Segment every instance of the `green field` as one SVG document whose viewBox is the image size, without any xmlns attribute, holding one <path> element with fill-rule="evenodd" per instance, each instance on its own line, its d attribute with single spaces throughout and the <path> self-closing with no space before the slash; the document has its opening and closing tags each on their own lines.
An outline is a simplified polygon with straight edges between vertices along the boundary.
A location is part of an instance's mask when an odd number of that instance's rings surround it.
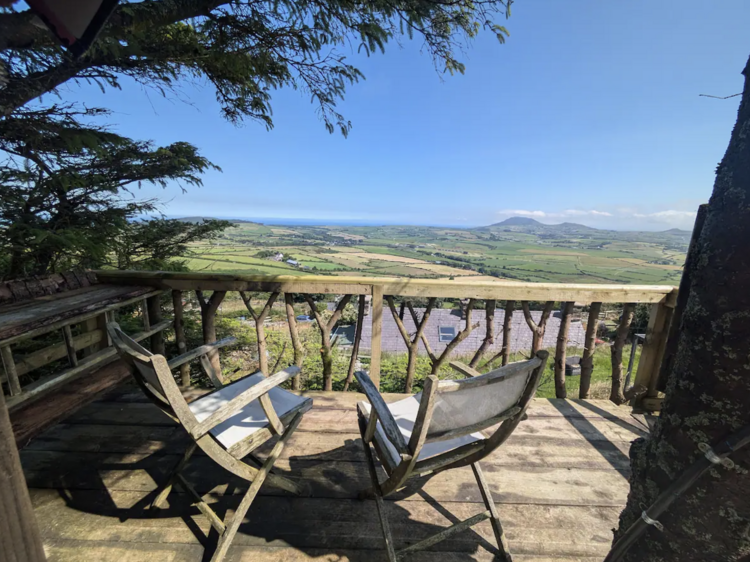
<svg viewBox="0 0 750 562">
<path fill-rule="evenodd" d="M 253 274 L 288 275 L 342 275 L 401 276 L 421 278 L 456 278 L 482 280 L 503 279 L 543 282 L 613 283 L 678 285 L 690 233 L 675 230 L 658 233 L 605 231 L 572 224 L 552 226 L 536 224 L 506 226 L 502 224 L 478 229 L 459 229 L 413 226 L 352 227 L 332 226 L 270 226 L 249 222 L 238 222 L 217 241 L 193 246 L 187 264 L 191 270 Z M 284 254 L 283 261 L 273 261 L 270 252 Z M 286 259 L 294 259 L 299 265 L 287 265 Z"/>
</svg>

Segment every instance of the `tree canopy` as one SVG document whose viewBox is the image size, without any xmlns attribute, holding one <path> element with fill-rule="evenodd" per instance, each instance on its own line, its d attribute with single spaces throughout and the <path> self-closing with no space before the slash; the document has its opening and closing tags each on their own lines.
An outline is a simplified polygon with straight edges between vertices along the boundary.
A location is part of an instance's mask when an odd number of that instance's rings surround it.
<svg viewBox="0 0 750 562">
<path fill-rule="evenodd" d="M 60 87 L 67 82 L 94 82 L 103 90 L 122 87 L 125 77 L 170 96 L 184 80 L 213 86 L 223 117 L 235 124 L 252 119 L 272 128 L 272 91 L 288 86 L 308 94 L 328 131 L 347 135 L 352 125 L 336 108 L 348 87 L 364 75 L 346 60 L 345 52 L 354 50 L 368 54 L 383 50 L 388 42 L 402 37 L 421 38 L 437 67 L 451 73 L 465 69 L 457 57 L 463 45 L 485 27 L 503 41 L 508 31 L 494 20 L 508 15 L 512 0 L 370 0 L 361 3 L 348 0 L 145 0 L 120 3 L 88 52 L 75 59 L 61 47 L 47 30 L 37 25 L 30 10 L 0 9 L 0 70 L 5 83 L 0 89 L 0 197 L 0 275 L 39 274 L 70 266 L 95 267 L 99 265 L 144 266 L 164 262 L 164 256 L 130 258 L 113 248 L 118 242 L 143 251 L 142 241 L 159 242 L 154 232 L 174 235 L 174 246 L 200 232 L 210 237 L 223 223 L 213 223 L 202 230 L 182 224 L 164 222 L 135 226 L 134 217 L 154 210 L 155 201 L 135 198 L 132 191 L 144 182 L 161 185 L 176 181 L 186 186 L 199 185 L 202 172 L 216 167 L 185 141 L 157 148 L 151 142 L 128 139 L 96 123 L 109 112 L 57 101 Z"/>
<path fill-rule="evenodd" d="M 336 109 L 336 102 L 344 95 L 345 87 L 363 77 L 359 70 L 347 62 L 343 51 L 351 48 L 367 53 L 383 51 L 387 42 L 399 36 L 421 37 L 434 62 L 449 72 L 463 72 L 464 66 L 457 57 L 463 43 L 487 27 L 503 42 L 508 31 L 493 19 L 508 15 L 512 0 L 370 0 L 361 3 L 348 0 L 146 0 L 135 3 L 120 3 L 92 48 L 78 60 L 70 57 L 45 30 L 36 26 L 30 11 L 0 13 L 0 48 L 8 76 L 6 87 L 0 91 L 0 109 L 6 115 L 70 80 L 91 80 L 104 87 L 119 87 L 122 75 L 163 91 L 171 90 L 181 78 L 203 78 L 213 85 L 224 115 L 228 120 L 257 119 L 271 127 L 271 91 L 283 87 L 299 88 L 309 93 L 329 131 L 339 128 L 346 135 L 351 125 Z"/>
</svg>

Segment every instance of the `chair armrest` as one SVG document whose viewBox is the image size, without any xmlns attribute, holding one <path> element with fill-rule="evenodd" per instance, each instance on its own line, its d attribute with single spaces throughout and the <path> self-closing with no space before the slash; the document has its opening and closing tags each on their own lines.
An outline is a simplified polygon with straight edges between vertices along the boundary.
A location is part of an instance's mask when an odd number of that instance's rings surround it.
<svg viewBox="0 0 750 562">
<path fill-rule="evenodd" d="M 397 424 L 380 393 L 365 371 L 359 371 L 355 373 L 356 379 L 370 403 L 372 407 L 372 411 L 370 415 L 377 415 L 388 439 L 402 456 L 406 455 L 411 457 L 411 453 Z"/>
<path fill-rule="evenodd" d="M 475 377 L 482 376 L 482 374 L 471 367 L 459 361 L 451 361 L 449 364 L 452 369 L 465 376 L 470 377 Z"/>
<path fill-rule="evenodd" d="M 273 388 L 295 376 L 299 373 L 300 369 L 295 366 L 291 366 L 267 378 L 266 378 L 238 395 L 233 399 L 221 407 L 205 419 L 194 426 L 190 431 L 191 435 L 196 439 L 200 439 L 216 426 L 225 421 L 240 411 L 243 407 L 266 394 Z"/>
<path fill-rule="evenodd" d="M 176 357 L 168 361 L 168 364 L 171 370 L 172 370 L 194 359 L 202 356 L 212 351 L 228 345 L 232 345 L 238 341 L 235 337 L 229 337 L 212 343 L 203 345 Z"/>
</svg>

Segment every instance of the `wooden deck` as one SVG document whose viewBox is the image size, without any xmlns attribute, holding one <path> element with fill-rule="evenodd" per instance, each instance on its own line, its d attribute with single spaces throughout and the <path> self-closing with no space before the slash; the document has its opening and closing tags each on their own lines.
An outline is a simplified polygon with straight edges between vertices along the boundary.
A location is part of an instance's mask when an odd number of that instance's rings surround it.
<svg viewBox="0 0 750 562">
<path fill-rule="evenodd" d="M 49 561 L 142 561 L 198 562 L 204 559 L 204 544 L 215 545 L 215 532 L 206 537 L 210 525 L 180 494 L 171 494 L 168 507 L 152 517 L 144 508 L 156 483 L 177 460 L 187 440 L 183 431 L 143 398 L 137 389 L 126 387 L 81 410 L 34 439 L 20 453 Z M 482 463 L 517 562 L 600 562 L 609 549 L 612 533 L 628 492 L 629 442 L 648 431 L 642 419 L 606 401 L 536 400 L 522 423 L 506 445 Z M 316 406 L 306 416 L 277 465 L 279 472 L 309 481 L 313 497 L 295 498 L 265 485 L 229 551 L 228 561 L 276 562 L 309 560 L 344 561 L 386 560 L 374 502 L 356 500 L 357 491 L 367 486 L 368 474 L 356 425 L 355 403 L 362 396 L 352 393 L 310 393 Z M 386 501 L 397 548 L 418 540 L 449 524 L 484 510 L 469 467 L 434 476 Z M 489 522 L 485 522 L 407 560 L 423 561 L 492 560 L 496 551 Z M 201 493 L 208 493 L 221 517 L 239 503 L 238 483 L 205 457 L 196 456 L 185 473 Z M 385 395 L 392 401 L 401 395 Z"/>
</svg>

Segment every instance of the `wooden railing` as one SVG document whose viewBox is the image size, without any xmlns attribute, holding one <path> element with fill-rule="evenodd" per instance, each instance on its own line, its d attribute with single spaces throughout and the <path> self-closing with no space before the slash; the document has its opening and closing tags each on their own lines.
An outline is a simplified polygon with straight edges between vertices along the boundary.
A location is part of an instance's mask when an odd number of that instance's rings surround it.
<svg viewBox="0 0 750 562">
<path fill-rule="evenodd" d="M 677 294 L 676 288 L 669 286 L 611 285 L 427 280 L 383 277 L 282 276 L 229 275 L 200 273 L 98 271 L 97 275 L 101 283 L 141 285 L 172 291 L 174 312 L 175 337 L 181 352 L 186 347 L 182 322 L 183 291 L 195 292 L 199 303 L 205 344 L 216 339 L 215 319 L 218 308 L 228 291 L 238 291 L 255 323 L 260 369 L 267 372 L 265 321 L 272 307 L 282 295 L 294 354 L 294 362 L 301 366 L 302 356 L 292 299 L 296 294 L 306 300 L 320 332 L 324 390 L 332 390 L 331 333 L 346 305 L 354 295 L 371 297 L 369 375 L 376 385 L 380 383 L 384 304 L 390 311 L 409 355 L 403 391 L 412 392 L 417 356 L 421 347 L 428 354 L 434 373 L 447 362 L 455 350 L 481 323 L 472 324 L 472 313 L 484 300 L 485 334 L 469 362 L 471 369 L 486 358 L 506 364 L 510 360 L 513 312 L 521 310 L 531 335 L 530 353 L 543 347 L 549 318 L 558 309 L 560 319 L 555 348 L 554 377 L 557 397 L 567 397 L 565 375 L 569 333 L 574 305 L 582 305 L 588 308 L 581 360 L 580 399 L 589 397 L 597 325 L 603 306 L 609 303 L 622 303 L 622 314 L 616 314 L 617 328 L 611 345 L 612 367 L 612 399 L 617 402 L 632 400 L 633 405 L 646 410 L 658 410 L 660 402 L 656 385 Z M 440 353 L 434 351 L 424 333 L 438 298 L 461 299 L 463 329 L 458 330 Z M 632 387 L 624 388 L 622 357 L 638 302 L 650 304 L 649 323 Z M 359 351 L 365 319 L 365 299 L 359 298 L 357 326 L 345 389 L 349 386 Z M 341 297 L 328 320 L 317 311 L 312 295 L 337 295 Z M 252 305 L 248 292 L 269 293 L 265 304 L 259 308 Z M 500 305 L 504 311 L 503 329 L 497 335 L 493 316 Z M 422 311 L 414 310 L 412 298 L 427 299 Z M 489 354 L 496 337 L 503 339 L 499 351 Z M 220 368 L 218 355 L 211 358 L 215 368 Z M 183 383 L 189 383 L 189 372 L 183 371 Z"/>
</svg>

